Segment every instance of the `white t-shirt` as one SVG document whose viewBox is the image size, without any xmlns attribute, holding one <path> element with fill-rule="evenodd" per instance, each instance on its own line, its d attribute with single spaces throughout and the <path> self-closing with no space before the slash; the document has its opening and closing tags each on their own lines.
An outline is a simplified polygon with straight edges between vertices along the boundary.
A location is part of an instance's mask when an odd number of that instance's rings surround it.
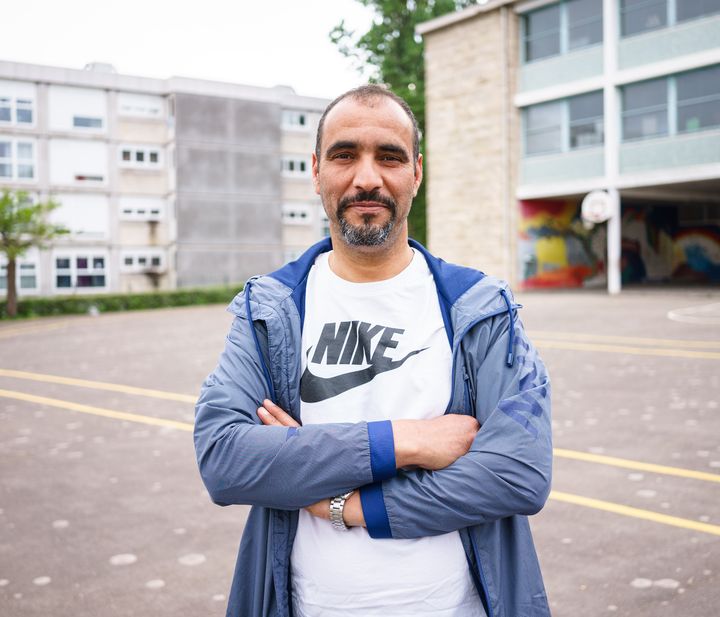
<svg viewBox="0 0 720 617">
<path fill-rule="evenodd" d="M 320 254 L 309 274 L 306 295 L 301 392 L 302 424 L 433 418 L 443 414 L 450 399 L 452 353 L 440 311 L 434 280 L 423 257 L 416 252 L 409 266 L 392 279 L 369 283 L 350 283 L 334 274 L 328 264 L 329 253 Z M 485 613 L 474 586 L 458 532 L 415 539 L 372 539 L 364 528 L 356 527 L 347 532 L 338 532 L 326 521 L 301 510 L 291 558 L 293 606 L 296 617 L 374 616 L 391 617 L 484 617 Z"/>
</svg>

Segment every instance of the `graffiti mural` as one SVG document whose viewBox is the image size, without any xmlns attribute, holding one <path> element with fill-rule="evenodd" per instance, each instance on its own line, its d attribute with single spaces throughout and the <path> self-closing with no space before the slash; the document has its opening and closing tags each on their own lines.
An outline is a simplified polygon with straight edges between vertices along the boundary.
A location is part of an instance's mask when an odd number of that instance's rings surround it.
<svg viewBox="0 0 720 617">
<path fill-rule="evenodd" d="M 520 202 L 520 229 L 519 250 L 521 286 L 526 289 L 541 288 L 593 286 L 605 285 L 605 225 L 599 225 L 589 230 L 584 227 L 581 220 L 579 202 L 572 200 L 529 200 Z"/>
<path fill-rule="evenodd" d="M 622 283 L 654 282 L 720 283 L 720 227 L 710 222 L 696 221 L 692 224 L 681 224 L 680 210 L 684 205 L 622 204 Z"/>
</svg>

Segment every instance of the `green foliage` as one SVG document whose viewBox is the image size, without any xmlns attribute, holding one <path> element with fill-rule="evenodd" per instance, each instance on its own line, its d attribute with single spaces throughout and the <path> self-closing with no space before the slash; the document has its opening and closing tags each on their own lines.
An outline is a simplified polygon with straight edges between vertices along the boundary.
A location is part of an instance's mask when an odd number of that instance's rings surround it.
<svg viewBox="0 0 720 617">
<path fill-rule="evenodd" d="M 57 202 L 50 200 L 33 204 L 26 192 L 3 189 L 0 199 L 0 251 L 4 252 L 8 261 L 16 259 L 33 246 L 43 247 L 49 241 L 58 236 L 68 233 L 68 230 L 61 226 L 52 224 L 48 220 L 48 215 L 61 205 Z"/>
<path fill-rule="evenodd" d="M 361 72 L 369 75 L 369 82 L 384 84 L 408 102 L 419 123 L 422 138 L 425 128 L 424 63 L 422 38 L 415 33 L 415 25 L 474 4 L 475 0 L 356 0 L 365 6 L 372 8 L 375 14 L 373 24 L 367 32 L 359 33 L 347 29 L 343 20 L 330 32 L 330 39 L 346 57 L 355 59 Z M 426 243 L 426 212 L 425 183 L 423 183 L 414 202 L 409 219 L 410 234 L 421 242 Z M 420 151 L 425 151 L 423 138 Z"/>
<path fill-rule="evenodd" d="M 18 309 L 18 317 L 54 316 L 76 314 L 87 314 L 94 306 L 100 313 L 116 311 L 136 310 L 219 303 L 229 303 L 242 288 L 241 283 L 236 285 L 133 294 L 76 295 L 35 298 L 24 298 Z M 7 318 L 6 303 L 0 301 L 0 319 Z"/>
</svg>

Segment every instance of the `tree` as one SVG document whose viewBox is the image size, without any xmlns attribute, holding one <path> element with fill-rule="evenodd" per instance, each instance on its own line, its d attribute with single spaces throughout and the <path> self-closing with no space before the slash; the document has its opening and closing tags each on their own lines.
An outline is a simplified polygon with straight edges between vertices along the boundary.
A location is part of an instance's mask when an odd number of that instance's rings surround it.
<svg viewBox="0 0 720 617">
<path fill-rule="evenodd" d="M 5 254 L 7 261 L 7 283 L 6 312 L 9 317 L 14 317 L 17 313 L 17 297 L 16 280 L 17 258 L 21 256 L 32 246 L 44 247 L 46 243 L 58 236 L 69 232 L 64 227 L 52 224 L 48 220 L 48 214 L 61 205 L 51 199 L 45 202 L 33 203 L 25 192 L 4 189 L 0 198 L 0 252 Z"/>
<path fill-rule="evenodd" d="M 415 31 L 415 25 L 474 4 L 476 0 L 356 0 L 375 11 L 375 18 L 369 30 L 362 35 L 347 29 L 343 19 L 330 33 L 330 38 L 344 56 L 355 59 L 359 72 L 368 75 L 370 82 L 384 84 L 408 102 L 418 121 L 422 137 L 421 149 L 424 153 L 425 112 L 423 40 Z M 414 202 L 408 222 L 411 235 L 422 242 L 426 243 L 426 202 L 425 183 L 423 183 Z"/>
</svg>

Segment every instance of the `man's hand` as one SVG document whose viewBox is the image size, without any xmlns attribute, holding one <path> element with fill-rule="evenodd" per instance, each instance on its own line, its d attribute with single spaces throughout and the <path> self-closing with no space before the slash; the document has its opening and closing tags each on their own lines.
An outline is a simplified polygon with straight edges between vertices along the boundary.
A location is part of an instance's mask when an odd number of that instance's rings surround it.
<svg viewBox="0 0 720 617">
<path fill-rule="evenodd" d="M 260 419 L 264 425 L 295 427 L 299 427 L 301 425 L 288 414 L 278 406 L 268 399 L 264 399 L 262 407 L 258 408 L 257 412 Z"/>
<path fill-rule="evenodd" d="M 474 417 L 456 414 L 446 414 L 429 420 L 401 420 L 393 421 L 393 428 L 396 462 L 397 467 L 415 466 L 430 470 L 437 470 L 448 466 L 468 452 L 480 425 Z"/>
</svg>

